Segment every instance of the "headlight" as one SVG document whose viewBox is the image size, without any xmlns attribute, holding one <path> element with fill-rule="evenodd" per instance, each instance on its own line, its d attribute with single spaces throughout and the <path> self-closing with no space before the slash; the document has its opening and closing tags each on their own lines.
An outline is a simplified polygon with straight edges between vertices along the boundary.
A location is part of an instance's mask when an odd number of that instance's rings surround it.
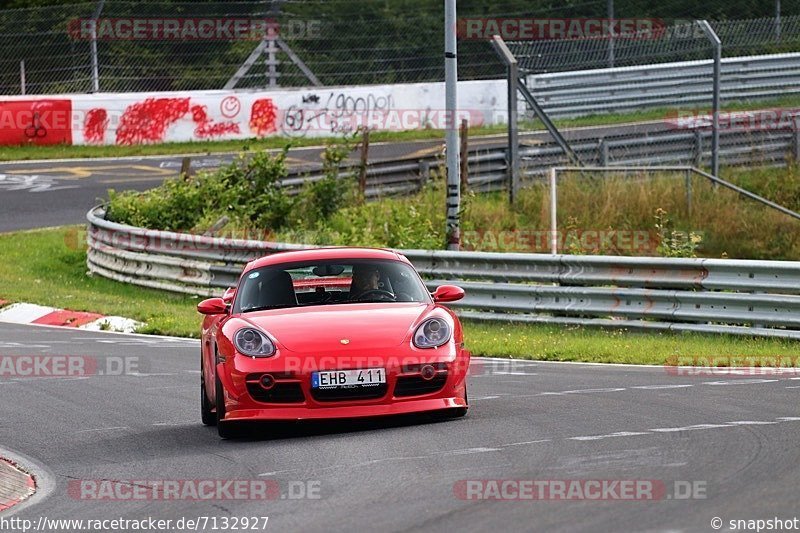
<svg viewBox="0 0 800 533">
<path fill-rule="evenodd" d="M 245 355 L 255 357 L 267 357 L 272 356 L 275 352 L 275 346 L 269 338 L 257 329 L 251 328 L 243 328 L 236 332 L 234 336 L 235 345 L 238 351 Z"/>
<path fill-rule="evenodd" d="M 416 330 L 414 334 L 413 341 L 414 345 L 419 348 L 435 348 L 446 344 L 450 339 L 452 333 L 450 327 L 446 321 L 440 318 L 432 318 L 424 321 Z"/>
</svg>

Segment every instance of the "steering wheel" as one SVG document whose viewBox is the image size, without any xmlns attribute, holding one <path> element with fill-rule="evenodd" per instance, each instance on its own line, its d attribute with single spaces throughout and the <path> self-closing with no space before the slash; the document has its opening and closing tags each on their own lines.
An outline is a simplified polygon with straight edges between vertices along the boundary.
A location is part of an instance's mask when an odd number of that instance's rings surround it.
<svg viewBox="0 0 800 533">
<path fill-rule="evenodd" d="M 365 300 L 367 295 L 376 294 L 377 296 L 381 296 L 389 298 L 396 301 L 396 297 L 392 292 L 381 289 L 369 289 L 360 294 L 357 300 Z"/>
</svg>

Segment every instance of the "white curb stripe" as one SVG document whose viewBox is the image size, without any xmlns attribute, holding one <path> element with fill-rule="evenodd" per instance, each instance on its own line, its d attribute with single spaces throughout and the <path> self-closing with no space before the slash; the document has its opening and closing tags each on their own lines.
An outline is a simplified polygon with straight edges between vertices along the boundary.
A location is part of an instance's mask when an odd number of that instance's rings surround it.
<svg viewBox="0 0 800 533">
<path fill-rule="evenodd" d="M 0 312 L 0 321 L 7 322 L 25 324 L 29 323 L 55 312 L 59 309 L 24 303 L 16 303 L 4 308 Z"/>
</svg>

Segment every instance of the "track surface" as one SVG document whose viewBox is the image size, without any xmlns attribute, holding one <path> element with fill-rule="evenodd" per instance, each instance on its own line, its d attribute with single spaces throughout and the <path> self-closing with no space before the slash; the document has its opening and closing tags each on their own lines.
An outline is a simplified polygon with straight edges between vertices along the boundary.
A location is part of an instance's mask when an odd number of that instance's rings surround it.
<svg viewBox="0 0 800 533">
<path fill-rule="evenodd" d="M 0 232 L 70 224 L 82 224 L 89 209 L 106 199 L 108 189 L 125 190 L 147 190 L 180 173 L 182 157 L 178 156 L 107 159 L 94 159 L 0 163 Z M 440 140 L 394 143 L 377 143 L 370 146 L 370 162 L 406 158 L 412 159 L 442 152 L 444 143 Z M 643 122 L 643 123 L 570 129 L 562 132 L 568 141 L 577 141 L 584 138 L 605 138 L 625 135 L 640 136 L 654 129 L 664 129 L 662 122 Z M 318 147 L 292 149 L 289 153 L 287 162 L 290 167 L 310 170 L 320 168 L 322 149 Z M 235 154 L 212 154 L 205 156 L 192 156 L 193 168 L 214 168 L 232 160 Z M 470 150 L 497 148 L 505 145 L 506 139 L 502 136 L 476 137 L 470 140 Z M 521 145 L 533 145 L 552 141 L 548 133 L 535 132 L 521 136 Z M 355 163 L 360 154 L 354 153 L 350 159 Z"/>
<path fill-rule="evenodd" d="M 792 518 L 797 515 L 797 481 L 800 476 L 798 378 L 765 379 L 677 377 L 662 369 L 544 363 L 479 362 L 469 383 L 472 408 L 466 418 L 448 421 L 408 418 L 387 421 L 336 423 L 278 427 L 260 426 L 244 441 L 224 441 L 198 421 L 198 342 L 0 324 L 0 355 L 52 354 L 93 356 L 102 362 L 113 357 L 137 358 L 140 375 L 95 376 L 82 379 L 0 378 L 3 412 L 0 428 L 0 445 L 23 453 L 48 468 L 57 485 L 43 502 L 19 511 L 20 518 L 172 518 L 204 516 L 270 516 L 268 531 L 294 531 L 711 531 L 710 519 Z M 305 500 L 186 502 L 98 502 L 75 500 L 66 494 L 69 480 L 275 479 L 284 491 L 290 481 L 319 481 L 321 499 Z M 454 497 L 453 484 L 464 479 L 650 479 L 663 480 L 671 494 L 674 480 L 704 482 L 706 499 L 646 501 L 466 501 Z"/>
</svg>

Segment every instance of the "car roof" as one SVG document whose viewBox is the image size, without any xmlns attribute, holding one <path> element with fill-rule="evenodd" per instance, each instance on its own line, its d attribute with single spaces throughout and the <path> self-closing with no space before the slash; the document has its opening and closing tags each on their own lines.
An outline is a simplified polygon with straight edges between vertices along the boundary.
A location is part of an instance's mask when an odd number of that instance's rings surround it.
<svg viewBox="0 0 800 533">
<path fill-rule="evenodd" d="M 244 272 L 263 267 L 288 263 L 323 260 L 370 259 L 400 261 L 406 263 L 410 263 L 405 257 L 391 250 L 374 248 L 342 247 L 324 247 L 295 251 L 279 252 L 252 261 L 245 267 Z"/>
</svg>

